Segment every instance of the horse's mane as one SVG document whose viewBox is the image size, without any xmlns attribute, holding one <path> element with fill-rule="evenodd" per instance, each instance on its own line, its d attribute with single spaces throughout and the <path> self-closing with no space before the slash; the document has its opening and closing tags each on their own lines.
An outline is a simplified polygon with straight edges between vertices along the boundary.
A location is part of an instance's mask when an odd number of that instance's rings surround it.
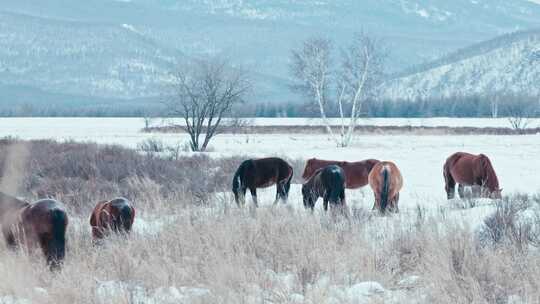
<svg viewBox="0 0 540 304">
<path fill-rule="evenodd" d="M 0 192 L 0 216 L 4 214 L 6 211 L 15 209 L 19 209 L 29 205 L 29 203 L 16 198 L 10 195 Z"/>
<path fill-rule="evenodd" d="M 480 154 L 481 164 L 484 171 L 484 177 L 486 184 L 491 191 L 494 191 L 499 189 L 499 183 L 498 178 L 492 165 L 490 160 L 489 159 L 486 155 Z"/>
</svg>

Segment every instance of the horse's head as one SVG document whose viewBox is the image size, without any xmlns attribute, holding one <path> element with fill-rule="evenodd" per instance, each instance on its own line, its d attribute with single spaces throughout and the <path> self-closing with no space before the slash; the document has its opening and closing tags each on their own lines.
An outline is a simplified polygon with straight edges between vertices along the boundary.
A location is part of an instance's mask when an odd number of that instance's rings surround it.
<svg viewBox="0 0 540 304">
<path fill-rule="evenodd" d="M 489 198 L 494 199 L 502 199 L 502 190 L 504 189 L 500 188 L 490 192 L 489 197 Z"/>
<path fill-rule="evenodd" d="M 119 231 L 130 232 L 133 222 L 134 210 L 126 201 L 122 201 L 121 203 L 115 204 L 111 204 L 110 212 L 111 216 L 110 221 L 111 227 L 114 231 L 121 232 Z"/>
</svg>

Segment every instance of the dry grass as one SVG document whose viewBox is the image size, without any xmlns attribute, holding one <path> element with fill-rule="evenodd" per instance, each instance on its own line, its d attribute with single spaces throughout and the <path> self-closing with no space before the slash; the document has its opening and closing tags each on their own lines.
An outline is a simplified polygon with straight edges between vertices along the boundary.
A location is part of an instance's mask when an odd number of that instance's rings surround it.
<svg viewBox="0 0 540 304">
<path fill-rule="evenodd" d="M 420 282 L 403 290 L 404 294 L 414 294 L 424 296 L 414 300 L 420 303 L 507 303 L 510 296 L 520 296 L 524 299 L 534 299 L 538 294 L 537 282 L 540 276 L 539 254 L 534 250 L 524 251 L 511 244 L 496 249 L 478 248 L 473 234 L 466 229 L 434 218 L 429 218 L 416 225 L 397 229 L 391 234 L 373 239 L 368 232 L 381 222 L 379 217 L 357 218 L 349 225 L 340 225 L 329 221 L 327 216 L 282 208 L 260 208 L 255 213 L 235 208 L 227 208 L 223 206 L 208 208 L 197 207 L 173 210 L 166 208 L 152 211 L 152 215 L 165 223 L 158 234 L 134 233 L 126 239 L 120 237 L 109 240 L 104 246 L 96 248 L 91 246 L 89 230 L 85 220 L 72 222 L 69 231 L 69 252 L 62 272 L 57 274 L 48 272 L 40 255 L 30 256 L 23 253 L 12 253 L 2 246 L 0 250 L 0 272 L 10 275 L 0 277 L 0 293 L 28 299 L 38 303 L 135 303 L 141 290 L 152 296 L 160 287 L 183 286 L 207 288 L 211 293 L 197 299 L 194 303 L 292 303 L 293 294 L 304 295 L 306 303 L 323 303 L 328 297 L 332 285 L 345 286 L 364 281 L 378 281 L 388 289 L 399 288 L 398 282 L 412 273 L 421 277 Z M 108 297 L 101 296 L 104 281 L 123 282 L 127 284 Z M 292 284 L 285 284 L 272 273 L 289 274 Z M 48 294 L 45 298 L 35 287 L 46 289 Z M 432 228 L 443 225 L 445 233 Z M 140 216 L 148 222 L 148 211 Z M 329 279 L 329 285 L 320 284 Z"/>
<path fill-rule="evenodd" d="M 427 214 L 421 209 L 386 218 L 375 216 L 367 209 L 354 209 L 352 222 L 333 222 L 324 214 L 314 214 L 281 206 L 277 208 L 263 207 L 255 211 L 237 209 L 228 196 L 210 194 L 203 205 L 195 192 L 175 191 L 194 187 L 177 168 L 203 168 L 204 186 L 213 185 L 216 191 L 228 186 L 229 180 L 211 168 L 234 168 L 236 159 L 215 161 L 205 158 L 186 158 L 176 161 L 159 159 L 116 147 L 105 147 L 67 143 L 34 142 L 30 150 L 30 175 L 25 178 L 25 189 L 32 194 L 46 185 L 62 191 L 69 190 L 74 197 L 88 197 L 87 205 L 67 204 L 72 219 L 68 231 L 68 252 L 63 270 L 57 274 L 49 272 L 40 254 L 9 251 L 1 241 L 0 248 L 0 303 L 8 302 L 4 294 L 36 303 L 278 303 L 297 303 L 301 294 L 304 303 L 325 303 L 335 296 L 335 286 L 347 287 L 359 282 L 374 281 L 381 283 L 392 297 L 382 295 L 370 298 L 371 303 L 508 303 L 519 298 L 524 303 L 537 303 L 539 298 L 540 257 L 535 240 L 537 229 L 528 229 L 526 237 L 514 238 L 520 212 L 502 212 L 510 205 L 540 206 L 539 197 L 524 196 L 509 198 L 486 224 L 488 230 L 504 223 L 497 246 L 481 246 L 477 232 L 444 216 Z M 90 239 L 90 229 L 85 211 L 96 195 L 114 195 L 121 190 L 132 194 L 139 211 L 136 221 L 137 228 L 128 238 L 114 237 L 100 247 L 92 247 Z M 185 293 L 190 293 L 180 287 L 203 288 L 208 291 L 190 298 L 174 297 L 175 292 L 163 293 L 171 286 Z M 405 284 L 399 282 L 412 275 L 418 275 L 420 280 Z M 338 299 L 336 303 L 360 303 L 352 300 Z M 61 166 L 48 167 L 42 158 Z M 105 180 L 92 188 L 85 188 L 97 180 Z M 79 182 L 83 187 L 72 187 Z M 103 192 L 89 193 L 98 189 Z"/>
</svg>

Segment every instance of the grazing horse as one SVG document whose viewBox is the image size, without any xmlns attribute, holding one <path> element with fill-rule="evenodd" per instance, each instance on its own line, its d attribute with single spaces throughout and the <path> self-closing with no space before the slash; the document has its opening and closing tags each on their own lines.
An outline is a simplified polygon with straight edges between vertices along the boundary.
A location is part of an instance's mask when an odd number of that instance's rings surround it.
<svg viewBox="0 0 540 304">
<path fill-rule="evenodd" d="M 499 186 L 499 182 L 497 176 L 489 158 L 483 154 L 475 155 L 463 152 L 457 152 L 448 157 L 443 168 L 443 173 L 445 181 L 445 189 L 447 193 L 447 198 L 452 199 L 455 195 L 455 184 L 459 183 L 458 191 L 460 198 L 464 198 L 464 186 L 478 186 L 472 188 L 480 189 L 479 194 L 477 190 L 475 196 L 487 197 L 494 199 L 500 199 L 502 190 Z"/>
<path fill-rule="evenodd" d="M 375 159 L 369 159 L 357 162 L 335 161 L 322 160 L 314 158 L 312 158 L 307 161 L 302 177 L 306 180 L 310 178 L 318 169 L 331 165 L 339 165 L 344 171 L 346 179 L 346 188 L 351 189 L 356 189 L 368 185 L 368 177 L 371 170 L 379 161 Z"/>
<path fill-rule="evenodd" d="M 29 203 L 0 192 L 0 220 L 2 232 L 8 246 L 12 248 L 17 248 L 19 244 L 24 244 L 29 251 L 39 245 L 46 258 L 48 264 L 51 270 L 58 270 L 60 267 L 65 256 L 65 248 L 66 240 L 65 236 L 68 223 L 68 216 L 62 203 L 52 199 L 45 199 L 39 200 L 33 203 Z"/>
<path fill-rule="evenodd" d="M 327 211 L 329 202 L 332 206 L 339 207 L 337 206 L 346 207 L 345 196 L 345 180 L 346 180 L 344 171 L 340 166 L 334 165 L 330 165 L 316 171 L 302 186 L 303 203 L 305 208 L 310 208 L 313 212 L 316 201 L 319 197 L 323 197 L 323 207 L 325 211 Z"/>
<path fill-rule="evenodd" d="M 234 175 L 232 185 L 232 192 L 234 193 L 236 203 L 240 206 L 245 204 L 245 194 L 247 189 L 249 189 L 254 203 L 256 207 L 258 206 L 256 189 L 271 186 L 275 184 L 277 189 L 274 204 L 276 204 L 280 199 L 286 202 L 288 195 L 293 174 L 293 169 L 287 162 L 279 158 L 262 158 L 260 159 L 250 159 L 242 162 Z"/>
<path fill-rule="evenodd" d="M 399 192 L 403 185 L 403 179 L 400 171 L 396 165 L 392 162 L 386 161 L 382 161 L 374 166 L 369 175 L 369 184 L 374 192 L 375 202 L 373 209 L 378 209 L 383 214 L 385 213 L 387 208 L 395 213 L 399 212 L 398 204 L 399 200 Z"/>
<path fill-rule="evenodd" d="M 135 209 L 127 199 L 123 198 L 116 198 L 109 201 L 100 201 L 95 207 L 90 218 L 90 224 L 92 228 L 92 235 L 95 242 L 107 236 L 110 232 L 119 233 L 130 233 L 134 221 L 135 213 Z"/>
</svg>

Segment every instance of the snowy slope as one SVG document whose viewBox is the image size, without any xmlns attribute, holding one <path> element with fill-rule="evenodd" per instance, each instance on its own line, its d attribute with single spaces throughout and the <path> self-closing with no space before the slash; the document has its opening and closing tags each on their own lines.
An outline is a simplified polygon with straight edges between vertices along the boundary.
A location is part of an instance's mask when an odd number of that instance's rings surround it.
<svg viewBox="0 0 540 304">
<path fill-rule="evenodd" d="M 297 98 L 288 89 L 284 83 L 289 76 L 288 63 L 291 48 L 297 47 L 300 41 L 316 34 L 326 35 L 336 40 L 336 46 L 347 43 L 352 33 L 363 29 L 383 38 L 391 50 L 389 70 L 396 72 L 412 64 L 431 60 L 456 49 L 508 32 L 540 26 L 540 6 L 527 0 L 504 1 L 500 0 L 362 0 L 319 1 L 301 0 L 113 0 L 74 1 L 56 0 L 2 0 L 0 20 L 0 63 L 1 83 L 5 85 L 23 85 L 62 94 L 122 98 L 154 96 L 160 91 L 159 82 L 166 78 L 164 71 L 174 54 L 179 53 L 189 57 L 211 54 L 222 54 L 262 76 L 262 94 L 272 101 L 285 101 Z M 29 16 L 39 17 L 38 21 Z"/>
<path fill-rule="evenodd" d="M 411 99 L 431 97 L 442 97 L 479 95 L 502 92 L 523 95 L 536 96 L 540 94 L 540 45 L 540 31 L 532 31 L 525 34 L 519 34 L 518 40 L 510 36 L 495 43 L 486 43 L 474 46 L 430 64 L 426 64 L 427 69 L 418 71 L 414 73 L 400 77 L 389 82 L 382 97 L 390 99 Z M 451 61 L 452 57 L 456 61 Z"/>
</svg>

